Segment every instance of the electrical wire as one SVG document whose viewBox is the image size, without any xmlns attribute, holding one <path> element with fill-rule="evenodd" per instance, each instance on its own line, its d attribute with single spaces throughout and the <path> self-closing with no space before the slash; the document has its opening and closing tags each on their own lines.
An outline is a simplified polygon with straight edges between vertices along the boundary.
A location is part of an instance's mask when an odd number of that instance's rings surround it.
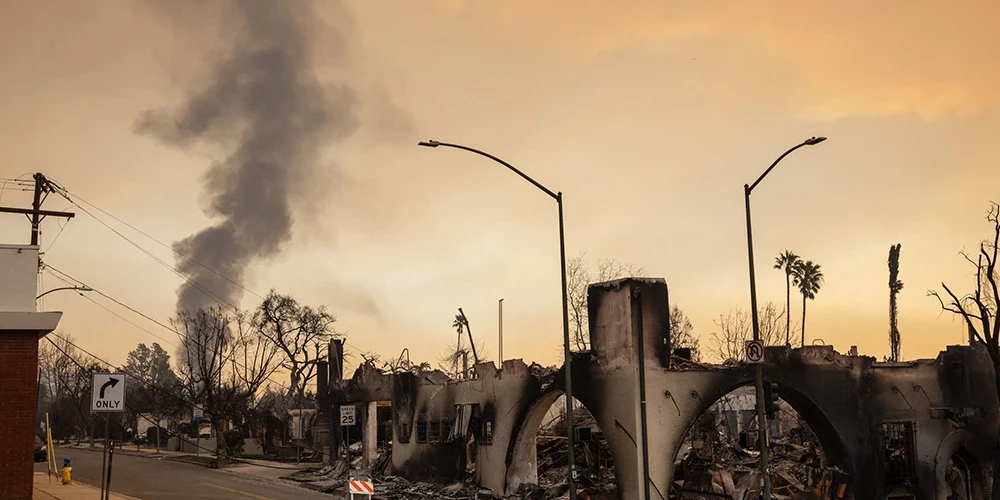
<svg viewBox="0 0 1000 500">
<path fill-rule="evenodd" d="M 183 280 L 220 304 L 226 306 L 237 311 L 238 307 L 207 289 L 187 276 L 182 272 L 123 234 L 101 219 L 95 216 L 85 208 L 77 204 L 75 204 L 80 210 L 89 215 L 115 234 L 123 239 L 145 254 L 157 263 L 170 270 Z"/>
<path fill-rule="evenodd" d="M 180 346 L 165 338 L 160 336 L 130 320 L 125 317 L 93 299 L 82 292 L 78 292 L 79 295 L 97 306 L 127 323 L 153 337 L 162 341 L 175 348 L 180 349 Z M 58 275 L 50 272 L 50 274 L 58 280 L 69 286 L 77 286 L 77 284 L 65 279 Z"/>
<path fill-rule="evenodd" d="M 61 271 L 46 263 L 43 263 L 43 269 L 57 273 L 63 277 L 79 286 L 86 286 L 92 291 L 122 307 L 175 334 L 182 343 L 186 342 L 190 342 L 199 348 L 206 349 L 205 345 L 192 338 L 186 337 L 178 330 L 146 314 L 91 286 L 86 285 L 81 281 Z M 294 393 L 289 387 L 282 383 L 275 381 L 270 375 L 263 379 L 273 384 L 287 393 Z M 236 353 L 234 350 L 224 362 L 231 362 L 237 367 L 243 370 L 250 370 L 244 365 L 242 365 L 234 359 Z M 140 329 L 180 349 L 181 347 L 153 334 L 144 328 Z"/>
<path fill-rule="evenodd" d="M 57 334 L 53 334 L 69 344 L 102 363 L 110 369 L 114 369 L 128 377 L 138 380 L 145 385 L 161 391 L 175 398 L 179 401 L 188 404 L 193 407 L 198 406 L 190 402 L 150 383 L 145 381 L 141 378 L 129 373 L 122 368 L 117 368 L 110 363 L 85 350 L 67 339 Z M 68 359 L 74 363 L 80 369 L 92 375 L 92 371 L 84 366 L 72 356 L 70 355 L 50 338 L 46 337 L 48 341 Z M 153 421 L 126 403 L 122 405 L 137 416 L 162 429 L 168 434 L 172 434 L 176 437 L 184 437 L 179 434 L 160 427 L 159 423 Z M 262 467 L 280 469 L 285 469 L 287 468 L 267 465 L 251 462 L 223 453 L 220 458 L 224 458 L 232 462 L 238 462 Z M 212 450 L 195 443 L 196 448 L 210 452 L 219 455 L 218 450 Z"/>
<path fill-rule="evenodd" d="M 263 296 L 246 287 L 241 283 L 227 276 L 207 265 L 178 250 L 172 246 L 127 222 L 111 213 L 60 186 L 61 190 L 58 193 L 79 208 L 92 217 L 100 221 L 97 217 L 78 204 L 75 200 L 85 203 L 94 209 L 111 218 L 147 238 L 170 250 L 174 253 L 214 274 L 246 292 L 260 299 L 264 298 Z"/>
</svg>

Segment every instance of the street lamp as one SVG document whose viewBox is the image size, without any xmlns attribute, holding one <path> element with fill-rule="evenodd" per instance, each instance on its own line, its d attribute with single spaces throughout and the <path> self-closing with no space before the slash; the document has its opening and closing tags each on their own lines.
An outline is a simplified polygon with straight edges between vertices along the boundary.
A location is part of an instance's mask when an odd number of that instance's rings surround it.
<svg viewBox="0 0 1000 500">
<path fill-rule="evenodd" d="M 435 140 L 418 142 L 419 146 L 435 148 L 440 146 L 464 150 L 490 159 L 506 167 L 555 200 L 558 208 L 562 295 L 563 336 L 564 346 L 565 392 L 566 402 L 569 476 L 568 481 L 570 500 L 576 500 L 574 436 L 573 399 L 571 368 L 571 358 L 569 330 L 568 295 L 566 268 L 566 260 L 562 192 L 553 192 L 504 160 L 485 152 L 462 145 L 442 142 Z"/>
<path fill-rule="evenodd" d="M 756 341 L 760 340 L 759 322 L 757 305 L 753 250 L 750 202 L 750 195 L 752 191 L 771 171 L 781 160 L 794 151 L 804 146 L 816 145 L 826 140 L 826 137 L 812 137 L 788 150 L 780 156 L 750 185 L 744 184 L 749 268 L 753 339 Z M 758 363 L 755 370 L 756 400 L 756 407 L 758 426 L 758 445 L 760 452 L 760 462 L 763 491 L 763 500 L 770 500 L 770 482 L 768 472 L 768 453 L 767 446 L 766 421 L 763 397 L 763 366 Z"/>
<path fill-rule="evenodd" d="M 81 286 L 72 286 L 55 288 L 44 292 L 36 297 L 36 301 L 37 300 L 50 293 L 63 290 L 75 290 L 81 292 L 88 292 L 94 290 L 85 285 Z"/>
</svg>

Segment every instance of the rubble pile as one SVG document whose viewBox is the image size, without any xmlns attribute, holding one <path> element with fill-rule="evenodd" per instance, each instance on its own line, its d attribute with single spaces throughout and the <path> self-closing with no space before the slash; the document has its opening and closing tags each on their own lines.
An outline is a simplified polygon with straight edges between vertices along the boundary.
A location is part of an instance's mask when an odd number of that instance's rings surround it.
<svg viewBox="0 0 1000 500">
<path fill-rule="evenodd" d="M 444 485 L 425 482 L 410 482 L 400 476 L 386 476 L 374 482 L 375 492 L 374 498 L 380 500 L 434 499 L 460 500 L 493 499 L 493 493 L 490 489 L 479 488 L 472 479 L 462 482 L 456 482 L 449 485 Z"/>
<path fill-rule="evenodd" d="M 578 498 L 596 500 L 613 500 L 618 498 L 614 467 L 610 449 L 596 421 L 586 408 L 581 407 L 574 410 L 574 426 L 578 429 L 590 429 L 590 439 L 575 442 Z M 538 485 L 524 485 L 511 499 L 525 500 L 530 499 L 534 500 L 564 498 L 568 498 L 568 441 L 565 436 L 566 426 L 564 415 L 559 415 L 540 429 L 537 438 L 537 459 Z"/>
<path fill-rule="evenodd" d="M 684 443 L 675 463 L 675 474 L 671 492 L 671 498 L 709 498 L 704 494 L 712 494 L 711 498 L 742 500 L 747 495 L 753 495 L 760 491 L 759 451 L 746 448 L 753 444 L 753 433 L 746 433 L 738 439 L 731 439 L 724 427 L 716 425 L 710 417 L 696 422 L 690 439 Z M 776 500 L 799 499 L 845 499 L 851 497 L 847 491 L 848 475 L 838 468 L 825 466 L 817 438 L 806 427 L 797 427 L 770 442 L 769 466 L 772 498 Z"/>
</svg>

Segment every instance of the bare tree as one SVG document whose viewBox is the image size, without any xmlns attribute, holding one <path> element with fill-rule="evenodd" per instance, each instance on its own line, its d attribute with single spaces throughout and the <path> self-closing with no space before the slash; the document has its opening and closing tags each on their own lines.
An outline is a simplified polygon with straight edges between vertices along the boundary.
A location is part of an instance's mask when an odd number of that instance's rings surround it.
<svg viewBox="0 0 1000 500">
<path fill-rule="evenodd" d="M 466 331 L 467 324 L 466 320 L 462 314 L 456 314 L 452 323 L 452 327 L 457 331 L 456 343 L 448 349 L 439 359 L 439 369 L 444 372 L 450 377 L 455 378 L 465 378 L 468 368 L 467 363 L 470 352 L 469 348 L 463 346 L 463 337 Z"/>
<path fill-rule="evenodd" d="M 895 244 L 890 247 L 888 262 L 889 274 L 889 281 L 888 283 L 890 292 L 889 301 L 890 334 L 891 354 L 891 360 L 899 363 L 901 355 L 901 340 L 898 328 L 897 315 L 897 295 L 903 288 L 903 282 L 898 279 L 900 250 L 902 244 Z"/>
<path fill-rule="evenodd" d="M 751 314 L 740 307 L 736 307 L 728 313 L 720 316 L 715 322 L 716 330 L 711 333 L 706 352 L 715 359 L 722 362 L 742 360 L 746 341 L 752 339 L 753 335 Z M 783 343 L 785 324 L 785 311 L 769 300 L 758 312 L 760 336 L 765 345 L 778 345 Z"/>
<path fill-rule="evenodd" d="M 692 358 L 697 362 L 700 352 L 700 344 L 699 340 L 693 333 L 693 325 L 690 320 L 682 310 L 676 305 L 671 307 L 669 319 L 670 323 L 670 341 L 671 345 L 670 352 L 677 348 L 688 348 L 692 349 Z"/>
<path fill-rule="evenodd" d="M 588 288 L 589 284 L 613 280 L 628 277 L 642 277 L 645 273 L 643 268 L 634 264 L 610 259 L 604 259 L 598 262 L 596 273 L 590 271 L 585 254 L 581 254 L 567 261 L 567 298 L 569 302 L 568 307 L 570 315 L 570 326 L 572 334 L 572 349 L 576 351 L 585 351 L 589 349 Z"/>
<path fill-rule="evenodd" d="M 970 344 L 977 342 L 981 344 L 989 355 L 993 364 L 996 390 L 1000 398 L 1000 320 L 998 320 L 998 305 L 1000 305 L 1000 274 L 997 269 L 1000 240 L 1000 205 L 992 201 L 986 215 L 986 221 L 992 225 L 993 232 L 992 239 L 981 242 L 975 259 L 965 252 L 960 253 L 964 259 L 976 268 L 976 279 L 973 291 L 961 296 L 957 294 L 942 281 L 941 285 L 947 297 L 944 297 L 935 290 L 928 291 L 929 295 L 937 299 L 942 309 L 960 316 L 968 327 Z M 1000 467 L 994 467 L 993 476 L 993 500 L 1000 500 Z"/>
<path fill-rule="evenodd" d="M 290 392 L 297 396 L 301 405 L 307 385 L 316 375 L 316 364 L 320 357 L 320 350 L 333 338 L 341 337 L 333 328 L 336 318 L 327 312 L 324 305 L 314 310 L 311 306 L 302 305 L 289 296 L 278 294 L 272 289 L 257 310 L 255 321 L 259 334 L 276 346 L 281 356 L 281 367 L 289 372 Z"/>
<path fill-rule="evenodd" d="M 225 456 L 225 441 L 222 437 L 225 419 L 232 414 L 233 409 L 242 402 L 235 388 L 226 379 L 224 371 L 227 363 L 233 356 L 233 332 L 230 324 L 232 320 L 231 315 L 218 306 L 194 311 L 181 311 L 171 322 L 180 335 L 181 342 L 179 372 L 192 399 L 196 402 L 203 402 L 205 411 L 209 416 L 213 430 L 217 438 L 217 456 Z"/>
<path fill-rule="evenodd" d="M 369 352 L 363 353 L 362 355 L 366 362 L 370 362 L 374 366 L 379 366 L 383 372 L 392 373 L 408 373 L 419 374 L 432 369 L 431 364 L 427 362 L 415 363 L 410 361 L 408 348 L 401 352 L 399 357 L 388 361 L 382 361 L 380 357 L 377 353 Z"/>
<path fill-rule="evenodd" d="M 39 382 L 45 391 L 49 405 L 50 421 L 55 438 L 67 438 L 75 434 L 78 444 L 81 436 L 89 436 L 93 445 L 93 415 L 90 410 L 92 371 L 101 368 L 98 364 L 87 362 L 87 358 L 77 351 L 73 344 L 73 337 L 63 332 L 46 337 L 48 341 L 39 343 Z"/>
<path fill-rule="evenodd" d="M 258 329 L 255 321 L 261 320 L 258 314 L 252 316 L 245 311 L 237 311 L 233 316 L 233 355 L 231 362 L 232 383 L 244 391 L 251 405 L 258 401 L 260 389 L 277 370 L 281 366 L 278 357 L 278 346 L 257 334 Z"/>
</svg>

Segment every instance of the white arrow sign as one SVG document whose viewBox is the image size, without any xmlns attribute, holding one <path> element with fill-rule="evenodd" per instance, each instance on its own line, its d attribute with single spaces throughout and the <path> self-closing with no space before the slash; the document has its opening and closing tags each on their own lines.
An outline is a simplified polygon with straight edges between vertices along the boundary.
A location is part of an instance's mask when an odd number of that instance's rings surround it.
<svg viewBox="0 0 1000 500">
<path fill-rule="evenodd" d="M 124 405 L 125 399 L 125 374 L 94 373 L 93 377 L 92 394 L 92 403 L 91 410 L 95 412 L 123 412 L 125 409 Z"/>
</svg>

